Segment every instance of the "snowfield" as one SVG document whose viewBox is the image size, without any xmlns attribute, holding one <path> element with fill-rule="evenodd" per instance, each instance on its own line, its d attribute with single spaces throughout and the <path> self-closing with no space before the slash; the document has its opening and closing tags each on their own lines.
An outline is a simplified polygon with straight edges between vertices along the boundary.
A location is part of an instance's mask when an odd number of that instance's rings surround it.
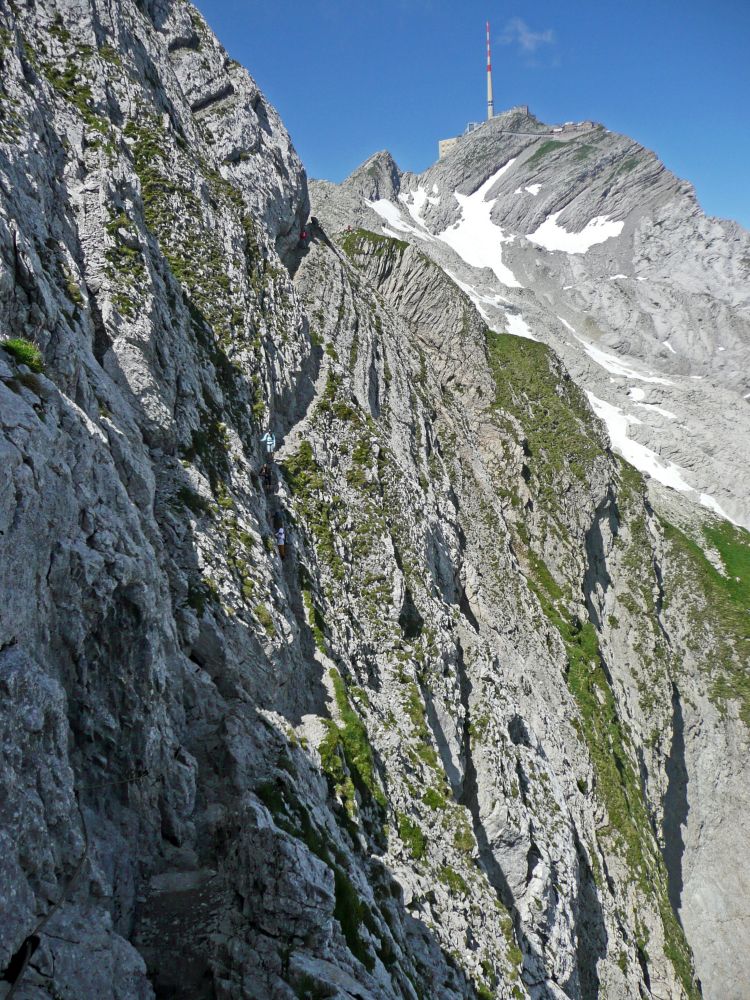
<svg viewBox="0 0 750 1000">
<path fill-rule="evenodd" d="M 550 251 L 561 251 L 571 254 L 584 254 L 593 246 L 620 235 L 624 226 L 624 221 L 610 221 L 608 216 L 599 216 L 591 220 L 581 232 L 571 233 L 556 223 L 561 211 L 549 216 L 536 231 L 526 237 L 529 241 Z"/>
<path fill-rule="evenodd" d="M 491 215 L 496 199 L 486 201 L 486 195 L 515 161 L 513 157 L 471 195 L 453 194 L 462 209 L 462 218 L 437 236 L 455 251 L 466 263 L 473 267 L 491 269 L 501 283 L 509 288 L 519 288 L 523 287 L 502 260 L 502 243 L 515 239 L 504 235 L 503 230 L 492 222 Z"/>
</svg>

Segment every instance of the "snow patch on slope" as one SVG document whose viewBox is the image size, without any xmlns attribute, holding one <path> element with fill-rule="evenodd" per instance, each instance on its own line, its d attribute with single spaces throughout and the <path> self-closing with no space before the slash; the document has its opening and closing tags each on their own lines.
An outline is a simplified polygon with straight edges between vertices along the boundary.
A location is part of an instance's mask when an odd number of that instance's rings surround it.
<svg viewBox="0 0 750 1000">
<path fill-rule="evenodd" d="M 472 286 L 462 281 L 454 274 L 445 268 L 445 272 L 464 293 L 469 297 L 486 323 L 491 326 L 494 322 L 483 306 L 489 306 L 495 308 L 502 304 L 508 304 L 509 300 L 498 294 L 490 295 L 480 293 Z"/>
<path fill-rule="evenodd" d="M 366 200 L 366 204 L 385 220 L 396 228 L 400 228 L 407 232 L 411 227 L 404 223 L 400 211 L 396 205 L 386 199 L 382 199 L 373 201 Z"/>
<path fill-rule="evenodd" d="M 700 503 L 715 513 L 722 518 L 736 525 L 741 526 L 740 522 L 736 521 L 725 511 L 714 497 L 708 494 L 701 493 L 699 499 Z"/>
<path fill-rule="evenodd" d="M 677 419 L 677 415 L 674 413 L 655 404 L 645 403 L 639 403 L 634 404 L 638 407 L 650 412 L 656 413 L 664 417 L 669 420 L 673 420 Z"/>
<path fill-rule="evenodd" d="M 741 524 L 727 513 L 712 495 L 705 493 L 700 493 L 685 480 L 686 470 L 674 463 L 663 459 L 653 450 L 629 437 L 628 431 L 630 426 L 643 423 L 632 415 L 623 412 L 621 408 L 597 398 L 594 394 L 587 390 L 585 391 L 594 412 L 605 424 L 610 438 L 613 450 L 641 472 L 649 475 L 654 479 L 664 485 L 680 492 L 694 494 L 700 504 L 735 525 Z M 636 404 L 644 407 L 648 404 Z"/>
<path fill-rule="evenodd" d="M 435 205 L 439 204 L 441 198 L 429 195 L 426 189 L 420 186 L 417 190 L 408 194 L 402 193 L 398 195 L 399 200 L 404 204 L 412 218 L 419 226 L 424 227 L 425 224 L 422 215 L 426 204 Z"/>
<path fill-rule="evenodd" d="M 508 333 L 528 340 L 538 341 L 538 337 L 535 337 L 527 323 L 520 314 L 507 313 L 505 322 Z"/>
<path fill-rule="evenodd" d="M 639 387 L 631 387 L 628 394 L 636 406 L 648 411 L 654 412 L 659 414 L 670 420 L 677 419 L 677 415 L 670 411 L 661 407 L 657 404 L 644 402 L 645 398 L 645 391 Z"/>
<path fill-rule="evenodd" d="M 471 195 L 454 194 L 462 210 L 462 218 L 437 236 L 453 249 L 470 266 L 480 268 L 490 268 L 502 284 L 514 288 L 522 288 L 510 269 L 502 263 L 502 244 L 515 238 L 505 236 L 501 227 L 494 224 L 491 219 L 491 212 L 496 200 L 486 201 L 485 197 L 497 181 L 516 161 L 513 157 Z"/>
<path fill-rule="evenodd" d="M 585 351 L 594 362 L 611 374 L 648 383 L 672 386 L 674 383 L 660 376 L 655 375 L 650 372 L 645 374 L 637 370 L 631 365 L 604 351 L 582 338 L 566 320 L 558 316 L 560 321 L 582 345 Z"/>
<path fill-rule="evenodd" d="M 421 187 L 410 195 L 399 194 L 399 200 L 404 203 L 413 219 L 419 224 L 423 225 L 422 212 L 428 199 L 428 193 Z"/>
<path fill-rule="evenodd" d="M 581 232 L 571 233 L 556 223 L 561 211 L 549 216 L 535 232 L 526 236 L 529 241 L 551 251 L 561 251 L 571 254 L 585 254 L 592 246 L 602 243 L 611 238 L 619 236 L 624 226 L 624 221 L 610 221 L 608 216 L 599 216 L 591 220 Z"/>
<path fill-rule="evenodd" d="M 366 200 L 367 206 L 374 210 L 391 228 L 403 233 L 408 233 L 424 240 L 434 240 L 433 236 L 423 228 L 419 229 L 405 221 L 397 205 L 385 199 L 373 201 Z M 399 238 L 396 234 L 383 227 L 383 232 L 392 237 Z"/>
<path fill-rule="evenodd" d="M 654 451 L 629 437 L 628 430 L 630 426 L 643 423 L 632 415 L 623 412 L 621 408 L 597 398 L 594 394 L 587 390 L 586 394 L 596 415 L 605 423 L 614 450 L 641 472 L 645 472 L 662 484 L 682 492 L 692 491 L 692 486 L 683 478 L 684 470 L 674 463 L 662 460 Z"/>
</svg>

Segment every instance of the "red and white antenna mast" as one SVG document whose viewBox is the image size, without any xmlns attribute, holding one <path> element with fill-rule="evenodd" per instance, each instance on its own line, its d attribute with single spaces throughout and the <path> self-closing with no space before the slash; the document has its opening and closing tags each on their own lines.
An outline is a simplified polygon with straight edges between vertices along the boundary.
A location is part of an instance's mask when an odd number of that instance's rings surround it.
<svg viewBox="0 0 750 1000">
<path fill-rule="evenodd" d="M 494 108 L 491 59 L 490 24 L 487 20 L 486 27 L 487 51 L 487 120 L 494 118 Z"/>
</svg>

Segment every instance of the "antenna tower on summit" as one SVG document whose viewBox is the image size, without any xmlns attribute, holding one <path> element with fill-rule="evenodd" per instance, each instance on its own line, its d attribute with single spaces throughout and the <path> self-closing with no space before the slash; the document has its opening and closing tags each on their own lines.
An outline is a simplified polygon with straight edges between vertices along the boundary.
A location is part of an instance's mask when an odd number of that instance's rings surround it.
<svg viewBox="0 0 750 1000">
<path fill-rule="evenodd" d="M 490 33 L 490 22 L 487 20 L 486 27 L 487 49 L 487 119 L 490 120 L 494 117 L 493 85 L 492 80 L 491 50 Z"/>
</svg>

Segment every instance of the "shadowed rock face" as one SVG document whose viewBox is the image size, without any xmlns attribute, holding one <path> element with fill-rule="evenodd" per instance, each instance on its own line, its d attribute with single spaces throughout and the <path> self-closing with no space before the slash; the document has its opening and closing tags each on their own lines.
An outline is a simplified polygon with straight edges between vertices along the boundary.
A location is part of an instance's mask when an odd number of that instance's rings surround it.
<svg viewBox="0 0 750 1000">
<path fill-rule="evenodd" d="M 402 208 L 421 187 L 380 153 L 341 190 L 325 186 L 309 247 L 297 246 L 308 212 L 306 177 L 277 114 L 187 3 L 123 4 L 102 8 L 62 3 L 0 8 L 0 899 L 0 996 L 102 998 L 496 998 L 697 997 L 691 945 L 706 997 L 739 997 L 747 975 L 741 835 L 749 811 L 744 771 L 747 743 L 747 536 L 671 493 L 650 488 L 609 450 L 603 429 L 560 358 L 546 346 L 488 330 L 481 291 L 425 238 L 337 232 L 383 201 Z M 494 134 L 480 133 L 474 158 L 438 165 L 467 196 L 499 170 Z M 638 163 L 663 198 L 689 196 L 652 161 Z M 457 204 L 428 202 L 435 232 L 455 223 Z M 505 261 L 532 268 L 518 239 Z M 269 428 L 279 443 L 270 461 L 260 437 Z M 604 199 L 581 181 L 576 198 Z M 274 538 L 285 527 L 285 559 Z"/>
</svg>

